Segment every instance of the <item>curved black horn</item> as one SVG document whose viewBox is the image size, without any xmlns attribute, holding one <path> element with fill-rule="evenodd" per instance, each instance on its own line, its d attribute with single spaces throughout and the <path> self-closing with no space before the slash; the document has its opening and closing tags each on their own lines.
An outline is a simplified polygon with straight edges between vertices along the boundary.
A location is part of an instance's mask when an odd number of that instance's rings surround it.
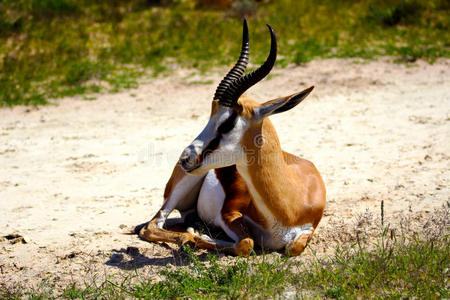
<svg viewBox="0 0 450 300">
<path fill-rule="evenodd" d="M 246 68 L 249 58 L 249 39 L 248 28 L 246 19 L 244 19 L 243 26 L 243 33 L 242 46 L 240 56 L 238 60 L 234 66 L 226 75 L 222 80 L 218 86 L 214 95 L 214 99 L 219 99 L 220 103 L 227 106 L 231 106 L 234 104 L 223 100 L 224 92 L 228 89 L 232 82 L 240 78 L 243 74 Z"/>
<path fill-rule="evenodd" d="M 267 76 L 273 67 L 276 60 L 277 52 L 277 48 L 276 37 L 274 32 L 270 25 L 267 25 L 269 29 L 271 36 L 271 47 L 270 52 L 265 62 L 257 69 L 233 82 L 227 90 L 225 90 L 223 97 L 223 103 L 236 103 L 239 97 L 247 90 L 252 86 Z"/>
</svg>

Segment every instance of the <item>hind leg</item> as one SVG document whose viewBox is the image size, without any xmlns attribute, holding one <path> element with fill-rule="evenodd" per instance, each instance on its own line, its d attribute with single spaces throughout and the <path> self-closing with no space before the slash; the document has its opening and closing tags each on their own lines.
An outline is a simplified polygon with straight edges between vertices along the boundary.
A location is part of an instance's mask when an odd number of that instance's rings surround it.
<svg viewBox="0 0 450 300">
<path fill-rule="evenodd" d="M 139 237 L 149 242 L 160 242 L 180 244 L 184 244 L 190 242 L 194 242 L 195 240 L 194 236 L 190 233 L 186 232 L 181 232 L 163 229 L 158 227 L 158 218 L 154 217 L 156 218 L 153 219 L 139 231 Z"/>
<path fill-rule="evenodd" d="M 190 244 L 198 248 L 211 249 L 221 250 L 230 248 L 233 244 L 228 242 L 213 239 L 205 235 L 201 235 L 192 228 L 190 226 L 186 231 L 183 227 L 181 230 L 183 231 L 176 231 L 172 227 L 170 231 L 163 228 L 159 228 L 158 223 L 159 212 L 150 222 L 139 231 L 139 235 L 141 238 L 150 242 L 158 242 L 173 243 L 181 245 Z"/>
</svg>

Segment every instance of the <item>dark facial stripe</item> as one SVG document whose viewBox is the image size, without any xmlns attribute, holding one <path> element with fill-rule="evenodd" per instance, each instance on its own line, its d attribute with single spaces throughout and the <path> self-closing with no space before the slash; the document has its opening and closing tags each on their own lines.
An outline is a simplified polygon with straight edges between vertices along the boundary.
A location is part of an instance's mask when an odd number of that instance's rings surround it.
<svg viewBox="0 0 450 300">
<path fill-rule="evenodd" d="M 237 112 L 233 111 L 233 112 L 218 128 L 218 134 L 222 135 L 227 133 L 233 129 L 237 118 Z"/>
<path fill-rule="evenodd" d="M 227 133 L 231 131 L 233 129 L 238 115 L 237 112 L 233 111 L 233 113 L 218 127 L 216 135 L 208 144 L 205 148 L 202 153 L 198 155 L 197 160 L 199 164 L 203 161 L 204 157 L 205 158 L 214 152 L 217 148 L 219 146 L 222 135 Z"/>
</svg>

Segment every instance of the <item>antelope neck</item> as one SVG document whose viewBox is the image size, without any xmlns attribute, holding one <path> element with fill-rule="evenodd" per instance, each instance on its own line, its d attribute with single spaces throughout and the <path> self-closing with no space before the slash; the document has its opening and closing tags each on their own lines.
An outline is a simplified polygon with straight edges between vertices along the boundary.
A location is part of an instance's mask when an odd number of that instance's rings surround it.
<svg viewBox="0 0 450 300">
<path fill-rule="evenodd" d="M 241 164 L 237 164 L 238 171 L 246 182 L 255 205 L 260 212 L 264 215 L 269 224 L 276 221 L 286 226 L 291 226 L 296 223 L 296 209 L 290 208 L 290 200 L 292 198 L 289 192 L 297 190 L 295 181 L 291 170 L 285 161 L 276 132 L 270 121 L 266 118 L 260 126 L 250 128 L 244 136 L 242 144 L 247 160 Z"/>
</svg>

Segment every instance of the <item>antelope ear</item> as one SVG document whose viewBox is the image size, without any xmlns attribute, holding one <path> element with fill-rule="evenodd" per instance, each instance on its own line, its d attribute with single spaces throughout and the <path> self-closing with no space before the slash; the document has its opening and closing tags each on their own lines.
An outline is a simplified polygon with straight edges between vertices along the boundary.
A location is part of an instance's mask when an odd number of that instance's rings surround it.
<svg viewBox="0 0 450 300">
<path fill-rule="evenodd" d="M 301 92 L 288 96 L 275 99 L 264 103 L 259 107 L 254 109 L 254 118 L 257 120 L 261 120 L 271 115 L 287 111 L 299 104 L 302 100 L 306 98 L 310 93 L 313 90 L 314 86 L 309 87 L 311 88 L 306 89 Z"/>
</svg>

